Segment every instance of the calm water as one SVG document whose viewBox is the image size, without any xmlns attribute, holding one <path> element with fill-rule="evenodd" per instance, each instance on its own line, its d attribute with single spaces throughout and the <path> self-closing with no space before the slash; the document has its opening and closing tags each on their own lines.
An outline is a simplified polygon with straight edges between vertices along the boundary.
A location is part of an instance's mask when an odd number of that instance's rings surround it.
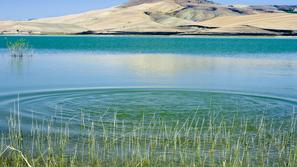
<svg viewBox="0 0 297 167">
<path fill-rule="evenodd" d="M 36 118 L 41 120 L 56 116 L 60 112 L 64 119 L 74 123 L 82 110 L 93 118 L 109 110 L 120 114 L 119 118 L 129 120 L 140 117 L 144 112 L 148 115 L 156 113 L 164 117 L 179 118 L 186 113 L 195 111 L 199 106 L 202 114 L 210 107 L 214 107 L 221 111 L 228 113 L 237 112 L 239 107 L 241 112 L 252 116 L 267 111 L 268 117 L 287 118 L 294 109 L 297 99 L 297 39 L 249 38 L 193 38 L 157 37 L 95 37 L 91 36 L 83 37 L 43 36 L 25 37 L 11 36 L 0 36 L 0 127 L 5 127 L 6 121 L 10 111 L 14 108 L 13 104 L 19 94 L 19 99 L 22 117 L 30 119 L 34 113 Z M 33 57 L 11 58 L 5 44 L 9 41 L 13 41 L 23 37 L 35 48 Z M 25 120 L 24 127 L 28 125 Z"/>
</svg>

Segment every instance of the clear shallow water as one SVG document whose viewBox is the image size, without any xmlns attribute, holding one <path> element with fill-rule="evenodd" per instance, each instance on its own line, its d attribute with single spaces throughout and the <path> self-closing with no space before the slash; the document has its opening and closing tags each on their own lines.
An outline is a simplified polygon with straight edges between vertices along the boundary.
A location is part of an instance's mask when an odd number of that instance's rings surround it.
<svg viewBox="0 0 297 167">
<path fill-rule="evenodd" d="M 21 94 L 18 104 L 14 95 L 8 95 L 0 97 L 0 109 L 4 111 L 10 108 L 10 112 L 0 112 L 0 118 L 8 118 L 10 114 L 16 111 L 19 103 L 21 108 L 22 122 L 22 127 L 26 130 L 30 130 L 33 120 L 40 123 L 46 120 L 53 120 L 60 123 L 60 121 L 71 124 L 71 130 L 80 129 L 82 114 L 87 123 L 96 122 L 103 119 L 103 123 L 109 124 L 113 124 L 116 114 L 116 119 L 119 124 L 123 121 L 127 123 L 136 123 L 141 119 L 145 119 L 147 124 L 153 118 L 159 118 L 168 123 L 176 123 L 177 120 L 183 121 L 187 120 L 190 116 L 196 114 L 201 118 L 208 118 L 210 113 L 214 113 L 219 117 L 224 116 L 227 121 L 232 121 L 233 115 L 239 115 L 246 120 L 253 120 L 263 116 L 269 120 L 275 120 L 275 123 L 283 123 L 286 119 L 290 119 L 294 114 L 297 101 L 272 97 L 230 93 L 198 91 L 193 90 L 159 89 L 86 89 L 82 90 L 64 90 L 56 91 L 34 92 Z M 1 122 L 0 127 L 6 127 L 6 122 Z"/>
<path fill-rule="evenodd" d="M 62 37 L 56 36 L 33 37 L 1 36 L 0 41 L 0 92 L 1 126 L 5 128 L 6 120 L 19 92 L 22 117 L 28 120 L 32 117 L 32 112 L 40 120 L 49 118 L 61 111 L 64 119 L 75 123 L 76 117 L 82 110 L 96 120 L 96 115 L 100 115 L 110 108 L 105 121 L 111 120 L 114 112 L 119 112 L 124 120 L 132 120 L 141 117 L 144 112 L 149 116 L 154 113 L 176 119 L 190 112 L 194 112 L 197 106 L 205 109 L 200 112 L 205 113 L 210 106 L 226 113 L 232 113 L 239 108 L 241 113 L 250 113 L 250 116 L 256 116 L 268 110 L 268 117 L 287 118 L 293 112 L 297 95 L 297 39 L 243 38 L 218 38 L 130 37 Z M 34 48 L 35 53 L 32 57 L 16 58 L 10 57 L 5 42 L 15 40 L 20 38 L 26 38 Z M 241 95 L 226 93 L 228 92 L 241 92 Z M 29 126 L 29 121 L 24 121 L 24 127 Z M 249 96 L 249 94 L 256 94 L 261 96 Z M 57 89 L 61 91 L 43 91 Z M 92 87 L 101 89 L 88 90 Z M 218 94 L 210 92 L 226 92 Z M 41 93 L 32 93 L 37 90 Z M 107 88 L 120 88 L 115 90 Z M 215 106 L 209 104 L 213 102 Z"/>
</svg>

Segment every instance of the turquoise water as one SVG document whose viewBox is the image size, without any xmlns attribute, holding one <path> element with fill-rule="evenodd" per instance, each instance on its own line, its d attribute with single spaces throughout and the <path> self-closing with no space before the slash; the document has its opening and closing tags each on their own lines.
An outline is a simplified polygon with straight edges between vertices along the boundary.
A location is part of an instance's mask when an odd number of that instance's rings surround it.
<svg viewBox="0 0 297 167">
<path fill-rule="evenodd" d="M 0 127 L 5 127 L 9 115 L 15 108 L 14 102 L 20 104 L 21 114 L 24 119 L 23 127 L 29 127 L 32 116 L 39 120 L 44 120 L 54 117 L 63 116 L 63 120 L 75 124 L 82 111 L 93 119 L 105 113 L 107 122 L 113 119 L 113 113 L 117 112 L 119 119 L 130 121 L 145 116 L 150 117 L 155 114 L 168 120 L 182 119 L 198 109 L 201 116 L 211 109 L 228 114 L 239 112 L 252 118 L 264 113 L 270 118 L 277 118 L 284 120 L 292 115 L 297 102 L 297 38 L 229 38 L 159 37 L 130 37 L 126 36 L 116 37 L 76 36 L 0 36 Z M 16 40 L 22 38 L 27 39 L 34 49 L 34 55 L 21 58 L 14 58 L 10 56 L 6 46 L 7 42 Z"/>
<path fill-rule="evenodd" d="M 88 51 L 114 53 L 154 53 L 159 54 L 163 53 L 176 54 L 205 55 L 228 56 L 233 55 L 237 56 L 241 54 L 269 54 L 280 54 L 284 53 L 288 54 L 297 52 L 297 39 L 285 38 L 218 38 L 220 37 L 215 38 L 211 37 L 207 38 L 183 37 L 153 37 L 147 36 L 143 37 L 119 36 L 109 36 L 105 37 L 89 36 L 21 36 L 23 37 L 15 36 L 2 36 L 0 39 L 0 48 L 6 48 L 6 43 L 21 38 L 28 40 L 35 49 L 49 50 L 66 51 L 72 50 L 75 51 Z"/>
</svg>

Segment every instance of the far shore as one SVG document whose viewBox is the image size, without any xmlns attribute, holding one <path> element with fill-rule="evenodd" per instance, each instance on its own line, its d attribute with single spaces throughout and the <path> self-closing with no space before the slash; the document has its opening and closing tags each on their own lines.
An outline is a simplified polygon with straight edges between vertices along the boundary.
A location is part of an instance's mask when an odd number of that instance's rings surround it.
<svg viewBox="0 0 297 167">
<path fill-rule="evenodd" d="M 51 34 L 53 33 L 45 34 L 30 34 L 10 33 L 8 34 L 4 33 L 0 33 L 0 36 L 67 36 L 72 37 L 76 36 L 83 37 L 83 36 L 88 37 L 112 37 L 116 36 L 131 37 L 164 37 L 185 38 L 245 38 L 243 37 L 250 38 L 297 38 L 297 34 L 291 35 L 281 35 L 261 34 L 243 34 L 237 33 L 232 34 L 226 33 L 206 34 L 189 34 L 169 33 L 107 33 L 87 34 L 78 33 L 74 34 L 73 33 L 67 34 L 63 33 L 59 33 Z"/>
</svg>

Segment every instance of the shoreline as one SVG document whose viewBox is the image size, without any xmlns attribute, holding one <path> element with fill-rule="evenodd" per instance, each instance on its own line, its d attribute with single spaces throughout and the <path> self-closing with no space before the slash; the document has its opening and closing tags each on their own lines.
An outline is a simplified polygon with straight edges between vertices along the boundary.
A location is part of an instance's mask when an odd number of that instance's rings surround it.
<svg viewBox="0 0 297 167">
<path fill-rule="evenodd" d="M 75 34 L 62 34 L 64 33 L 58 34 L 60 33 L 54 34 L 17 34 L 19 33 L 12 34 L 8 34 L 0 33 L 0 36 L 4 37 L 7 36 L 7 37 L 12 36 L 30 36 L 35 37 L 33 36 L 40 37 L 46 36 L 61 37 L 150 37 L 157 37 L 172 38 L 170 37 L 177 38 L 269 38 L 273 39 L 277 38 L 284 39 L 288 39 L 292 38 L 293 39 L 297 39 L 297 34 L 295 35 L 281 35 L 261 34 L 228 34 L 224 33 L 220 34 L 169 34 L 171 35 L 159 34 L 139 33 L 134 34 L 132 33 L 109 33 L 89 34 L 83 34 L 79 33 Z"/>
</svg>

